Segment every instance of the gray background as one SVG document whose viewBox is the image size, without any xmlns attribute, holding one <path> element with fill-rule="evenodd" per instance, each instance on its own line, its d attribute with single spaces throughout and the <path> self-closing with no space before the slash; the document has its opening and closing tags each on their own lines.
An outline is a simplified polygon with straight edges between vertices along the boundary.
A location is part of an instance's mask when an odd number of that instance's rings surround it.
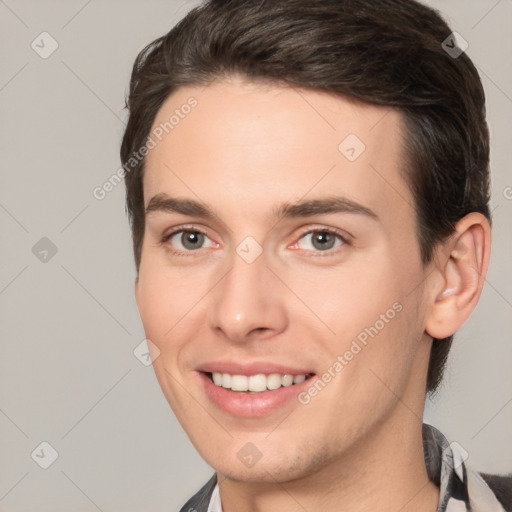
<svg viewBox="0 0 512 512">
<path fill-rule="evenodd" d="M 133 60 L 145 44 L 169 30 L 198 1 L 50 1 L 0 0 L 0 142 L 1 146 L 0 203 L 0 325 L 2 341 L 0 363 L 0 511 L 175 511 L 213 472 L 196 453 L 171 412 L 161 392 L 151 367 L 144 366 L 132 353 L 145 337 L 133 295 L 134 266 L 122 183 L 100 201 L 91 194 L 119 168 L 119 146 L 125 122 L 124 99 Z M 512 345 L 511 228 L 512 218 L 511 131 L 512 107 L 512 1 L 435 1 L 427 2 L 444 13 L 452 27 L 470 43 L 467 51 L 479 68 L 488 98 L 488 116 L 492 138 L 492 208 L 494 212 L 493 253 L 486 286 L 478 309 L 457 336 L 443 390 L 427 408 L 425 418 L 466 449 L 472 466 L 482 471 L 512 471 Z M 49 32 L 60 46 L 45 60 L 30 45 L 43 30 Z M 50 449 L 38 446 L 46 440 L 60 455 L 46 471 L 37 465 L 51 460 Z M 58 250 L 53 254 L 43 237 L 47 237 Z M 41 51 L 52 48 L 47 38 Z"/>
</svg>

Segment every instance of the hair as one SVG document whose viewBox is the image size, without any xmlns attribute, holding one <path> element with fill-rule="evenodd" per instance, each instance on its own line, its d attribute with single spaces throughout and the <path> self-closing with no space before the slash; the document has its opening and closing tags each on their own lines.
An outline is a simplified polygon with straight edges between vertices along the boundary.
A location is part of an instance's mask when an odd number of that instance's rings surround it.
<svg viewBox="0 0 512 512">
<path fill-rule="evenodd" d="M 414 0 L 210 0 L 193 9 L 165 35 L 148 44 L 139 54 L 134 63 L 126 105 L 129 117 L 120 152 L 125 175 L 127 212 L 131 226 L 136 268 L 139 272 L 145 221 L 143 189 L 144 158 L 129 161 L 145 145 L 157 113 L 166 99 L 179 87 L 210 84 L 214 81 L 237 75 L 252 81 L 318 90 L 397 110 L 401 113 L 404 126 L 404 176 L 415 202 L 417 237 L 423 265 L 432 260 L 436 246 L 454 233 L 456 222 L 470 212 L 480 212 L 491 222 L 489 207 L 489 135 L 485 115 L 485 99 L 482 84 L 475 66 L 464 52 L 459 55 L 446 51 L 454 46 L 453 33 L 438 12 Z M 453 336 L 433 340 L 427 378 L 427 392 L 433 393 L 440 384 Z"/>
</svg>

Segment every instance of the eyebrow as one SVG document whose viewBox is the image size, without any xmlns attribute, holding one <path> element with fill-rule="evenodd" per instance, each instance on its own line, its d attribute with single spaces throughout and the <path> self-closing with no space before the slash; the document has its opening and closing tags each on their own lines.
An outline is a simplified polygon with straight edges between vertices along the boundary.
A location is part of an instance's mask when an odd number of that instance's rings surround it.
<svg viewBox="0 0 512 512">
<path fill-rule="evenodd" d="M 338 213 L 346 213 L 362 215 L 377 221 L 380 219 L 376 213 L 367 207 L 343 197 L 336 196 L 321 199 L 301 200 L 294 203 L 287 202 L 273 209 L 273 213 L 276 218 L 285 218 L 308 217 L 316 215 Z M 159 193 L 151 198 L 145 210 L 146 214 L 153 212 L 171 212 L 208 219 L 218 218 L 217 214 L 208 206 L 201 202 L 190 199 L 184 199 L 172 197 L 164 193 Z"/>
<path fill-rule="evenodd" d="M 183 199 L 171 197 L 164 193 L 160 193 L 151 198 L 145 210 L 146 214 L 159 211 L 162 212 L 173 212 L 187 215 L 191 215 L 207 218 L 211 218 L 216 217 L 215 213 L 209 207 L 198 201 L 187 199 Z"/>
<path fill-rule="evenodd" d="M 340 213 L 348 213 L 364 215 L 374 220 L 379 220 L 377 214 L 370 209 L 358 203 L 343 197 L 336 196 L 320 199 L 316 199 L 300 201 L 293 203 L 285 203 L 275 211 L 276 217 L 282 218 L 291 217 L 305 217 L 323 214 Z"/>
</svg>

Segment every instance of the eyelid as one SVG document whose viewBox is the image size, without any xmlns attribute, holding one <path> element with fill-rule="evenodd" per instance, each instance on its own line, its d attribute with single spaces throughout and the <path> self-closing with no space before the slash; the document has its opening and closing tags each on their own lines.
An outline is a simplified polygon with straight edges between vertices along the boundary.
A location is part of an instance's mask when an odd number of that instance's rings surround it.
<svg viewBox="0 0 512 512">
<path fill-rule="evenodd" d="M 305 235 L 316 232 L 328 232 L 337 235 L 347 243 L 349 243 L 354 237 L 349 233 L 343 230 L 336 228 L 328 226 L 320 225 L 311 227 L 311 226 L 306 227 L 303 231 L 300 232 L 299 239 Z"/>
<path fill-rule="evenodd" d="M 200 255 L 200 249 L 194 250 L 186 250 L 186 251 L 172 247 L 169 247 L 170 244 L 166 244 L 172 237 L 181 232 L 196 232 L 202 234 L 213 242 L 217 245 L 219 245 L 217 242 L 213 241 L 206 231 L 205 229 L 199 228 L 195 225 L 183 225 L 179 226 L 176 226 L 167 233 L 163 234 L 159 243 L 164 246 L 166 250 L 175 255 L 182 256 L 192 256 L 192 257 Z"/>
<path fill-rule="evenodd" d="M 326 232 L 334 235 L 340 238 L 342 242 L 341 246 L 323 251 L 313 251 L 305 249 L 293 249 L 307 252 L 315 256 L 329 256 L 335 254 L 345 246 L 351 244 L 354 237 L 350 233 L 336 228 L 319 225 L 313 227 L 309 226 L 306 228 L 297 236 L 296 241 L 291 245 L 297 245 L 299 240 L 305 236 L 312 233 L 319 233 Z"/>
<path fill-rule="evenodd" d="M 162 235 L 162 242 L 166 241 L 178 233 L 183 231 L 196 232 L 201 233 L 210 238 L 204 229 L 200 228 L 195 225 L 181 225 L 173 227 L 169 232 Z"/>
</svg>

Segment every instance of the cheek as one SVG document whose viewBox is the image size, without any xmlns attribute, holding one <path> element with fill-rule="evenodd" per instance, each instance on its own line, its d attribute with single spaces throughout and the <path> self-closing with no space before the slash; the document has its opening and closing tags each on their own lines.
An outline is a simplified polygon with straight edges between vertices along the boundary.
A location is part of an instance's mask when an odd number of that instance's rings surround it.
<svg viewBox="0 0 512 512">
<path fill-rule="evenodd" d="M 137 297 L 137 303 L 142 322 L 145 330 L 146 336 L 159 345 L 159 340 L 170 326 L 164 325 L 168 319 L 171 320 L 165 313 L 168 309 L 168 299 L 165 284 L 161 281 L 156 280 L 151 272 L 146 272 L 142 265 L 139 274 L 139 279 Z"/>
<path fill-rule="evenodd" d="M 137 295 L 137 304 L 147 337 L 151 335 L 155 338 L 155 343 L 166 344 L 172 339 L 173 330 L 194 308 L 205 294 L 205 281 L 198 275 L 194 275 L 189 272 L 184 273 L 178 269 L 173 269 L 154 258 L 147 258 L 141 263 Z"/>
<path fill-rule="evenodd" d="M 332 336 L 320 337 L 320 352 L 329 356 L 324 363 L 333 365 L 340 355 L 348 362 L 342 372 L 347 380 L 346 385 L 360 387 L 377 379 L 371 373 L 371 369 L 385 381 L 400 387 L 414 356 L 417 345 L 416 341 L 421 333 L 421 323 L 416 294 L 411 292 L 421 280 L 422 274 L 414 260 L 403 258 L 397 262 L 398 255 L 381 253 L 343 267 L 315 273 L 314 279 L 296 273 L 294 290 L 298 296 L 306 298 L 309 307 L 321 321 L 330 328 Z"/>
<path fill-rule="evenodd" d="M 402 295 L 400 280 L 396 276 L 394 269 L 385 265 L 383 257 L 373 259 L 367 258 L 334 268 L 297 271 L 290 277 L 293 289 L 304 301 L 317 317 L 325 322 L 336 335 L 345 338 L 354 336 L 360 331 L 376 322 Z"/>
<path fill-rule="evenodd" d="M 164 272 L 161 267 L 151 264 L 149 257 L 140 267 L 137 294 L 137 304 L 146 337 L 156 346 L 159 353 L 152 365 L 158 380 L 166 398 L 173 409 L 179 409 L 180 405 L 179 391 L 180 387 L 177 381 L 181 381 L 177 367 L 186 337 L 178 335 L 183 327 L 181 321 L 191 307 L 189 304 L 195 297 L 189 299 L 185 296 L 190 293 L 190 287 L 175 285 L 183 282 L 172 277 L 170 272 Z"/>
</svg>

